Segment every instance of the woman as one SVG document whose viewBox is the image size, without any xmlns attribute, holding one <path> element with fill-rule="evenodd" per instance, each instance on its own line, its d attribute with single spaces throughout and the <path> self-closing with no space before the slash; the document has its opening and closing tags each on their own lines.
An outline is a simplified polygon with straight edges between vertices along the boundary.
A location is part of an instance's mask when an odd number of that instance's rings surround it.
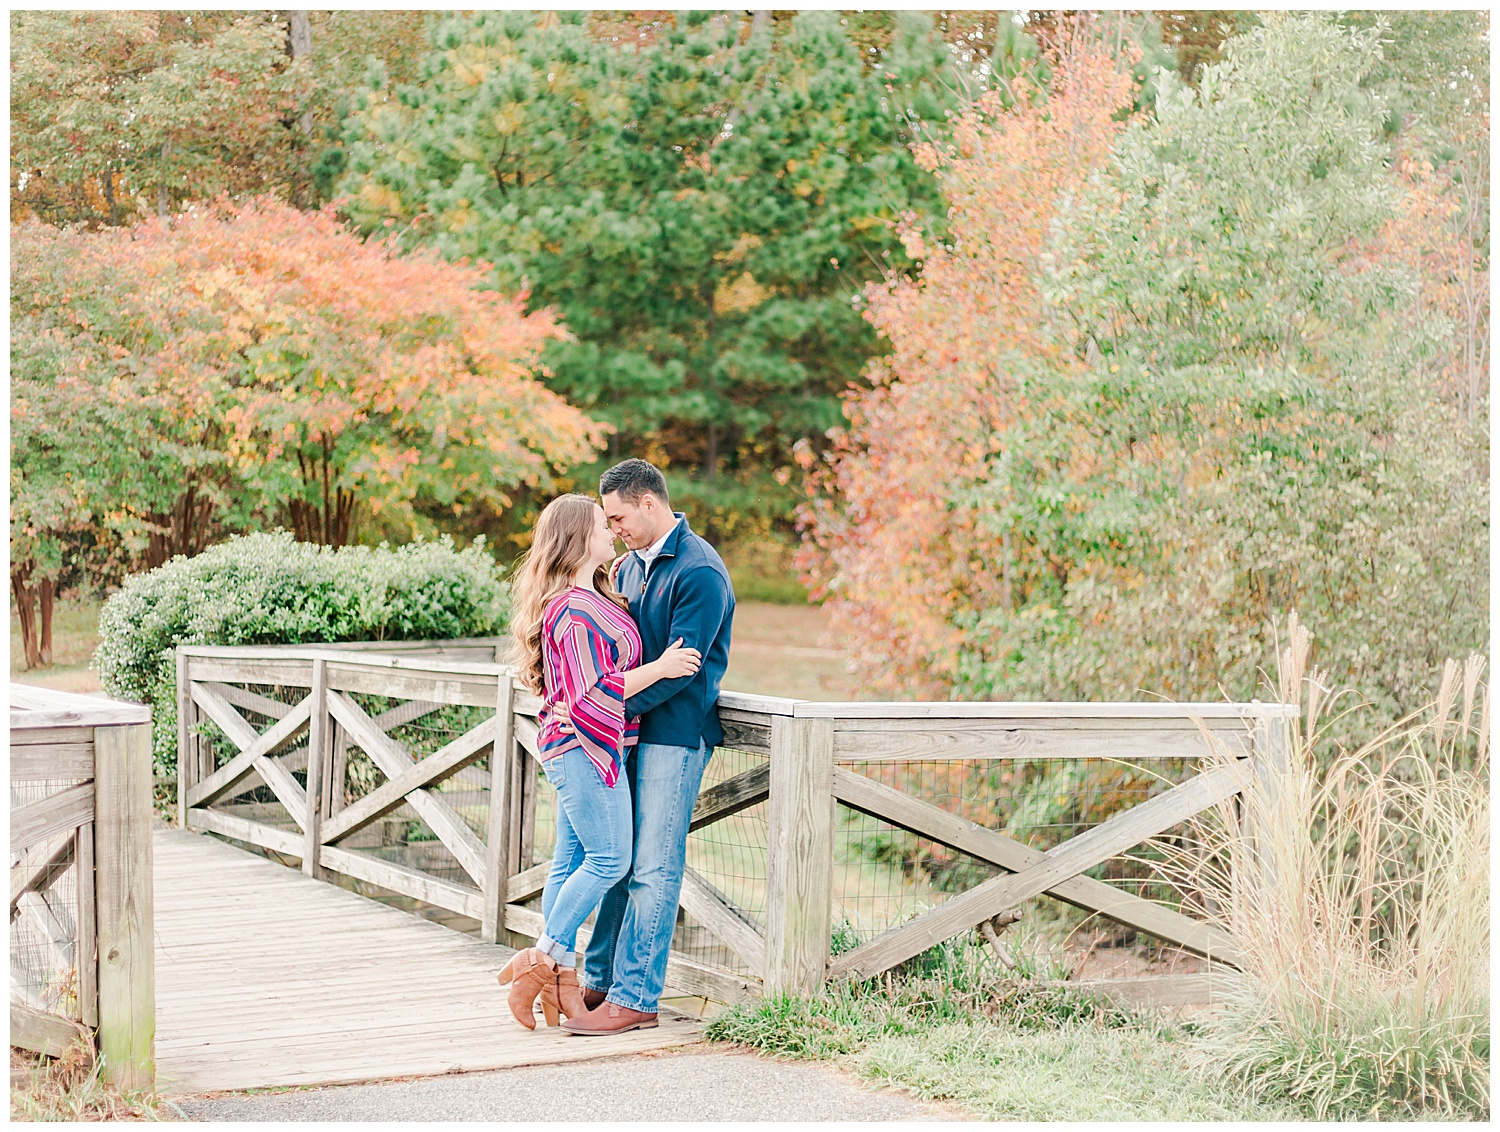
<svg viewBox="0 0 1500 1132">
<path fill-rule="evenodd" d="M 534 1005 L 539 994 L 548 1026 L 557 1026 L 560 1012 L 570 1017 L 584 1013 L 574 950 L 578 928 L 631 866 L 633 846 L 633 819 L 628 782 L 622 781 L 624 763 L 637 738 L 637 720 L 624 715 L 625 700 L 659 680 L 694 674 L 702 660 L 698 652 L 674 642 L 658 660 L 640 665 L 642 644 L 625 598 L 613 588 L 608 570 L 616 545 L 601 506 L 585 496 L 569 493 L 550 502 L 538 519 L 532 545 L 514 579 L 513 656 L 523 686 L 543 698 L 538 743 L 544 771 L 558 798 L 556 850 L 543 894 L 543 931 L 535 946 L 517 953 L 500 973 L 500 984 L 511 984 L 508 1007 L 521 1025 L 534 1030 Z M 553 719 L 558 704 L 567 705 L 567 721 Z"/>
</svg>

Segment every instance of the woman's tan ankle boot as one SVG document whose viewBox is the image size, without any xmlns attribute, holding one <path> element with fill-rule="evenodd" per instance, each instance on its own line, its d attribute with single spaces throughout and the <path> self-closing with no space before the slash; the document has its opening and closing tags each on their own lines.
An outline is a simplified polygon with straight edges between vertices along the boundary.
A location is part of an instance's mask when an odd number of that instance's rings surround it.
<svg viewBox="0 0 1500 1132">
<path fill-rule="evenodd" d="M 518 1022 L 529 1030 L 535 1030 L 534 1009 L 537 997 L 550 987 L 555 995 L 557 982 L 557 968 L 554 960 L 533 946 L 519 952 L 507 963 L 498 976 L 501 985 L 511 984 L 507 1002 L 511 1012 Z M 544 997 L 543 1008 L 549 1025 L 557 1026 L 556 1005 L 550 1007 Z"/>
<path fill-rule="evenodd" d="M 556 991 L 561 1014 L 569 1018 L 579 1017 L 587 1011 L 582 990 L 578 981 L 576 968 L 558 967 Z"/>
</svg>

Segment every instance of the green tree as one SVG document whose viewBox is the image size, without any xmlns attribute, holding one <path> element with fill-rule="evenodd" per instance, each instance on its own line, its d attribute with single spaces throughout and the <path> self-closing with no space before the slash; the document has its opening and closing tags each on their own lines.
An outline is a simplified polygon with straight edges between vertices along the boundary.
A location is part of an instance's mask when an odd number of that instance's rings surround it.
<svg viewBox="0 0 1500 1132">
<path fill-rule="evenodd" d="M 931 180 L 914 166 L 907 145 L 924 123 L 941 119 L 942 102 L 932 77 L 947 64 L 948 49 L 916 18 L 907 18 L 882 68 L 866 68 L 832 13 L 803 13 L 773 37 L 770 23 L 692 12 L 640 42 L 592 35 L 580 14 L 497 12 L 442 20 L 417 84 L 377 84 L 363 94 L 349 134 L 348 211 L 364 231 L 393 228 L 405 241 L 435 243 L 448 257 L 481 256 L 495 263 L 502 288 L 527 280 L 533 305 L 554 305 L 575 337 L 547 347 L 553 388 L 615 427 L 610 456 L 637 451 L 708 478 L 780 466 L 795 439 L 821 435 L 837 418 L 837 396 L 880 345 L 850 302 L 864 280 L 908 265 L 892 226 L 903 213 L 940 211 Z"/>
<path fill-rule="evenodd" d="M 222 193 L 259 193 L 286 186 L 302 156 L 303 142 L 294 122 L 313 91 L 308 64 L 287 54 L 285 25 L 258 14 L 223 12 L 36 12 L 12 12 L 12 206 L 15 216 L 30 212 L 51 223 L 87 221 L 119 225 L 152 212 L 162 216 L 186 200 L 205 200 Z"/>
<path fill-rule="evenodd" d="M 225 193 L 237 196 L 277 192 L 305 207 L 326 201 L 343 169 L 340 137 L 352 90 L 362 83 L 372 62 L 397 81 L 410 80 L 425 43 L 426 13 L 405 11 L 187 12 L 30 11 L 12 13 L 12 210 L 17 219 L 29 213 L 51 223 L 126 224 Z"/>
<path fill-rule="evenodd" d="M 1387 107 L 1366 81 L 1381 57 L 1378 31 L 1348 32 L 1326 17 L 1268 16 L 1266 25 L 1226 43 L 1224 62 L 1204 68 L 1196 92 L 1167 77 L 1152 119 L 1123 134 L 1112 163 L 1063 215 L 1045 289 L 1072 365 L 1033 364 L 1020 376 L 1029 410 L 996 437 L 991 479 L 970 498 L 1013 571 L 1013 604 L 969 616 L 968 691 L 982 695 L 1131 697 L 1143 689 L 1184 697 L 1252 694 L 1278 617 L 1294 607 L 1320 629 L 1320 655 L 1331 674 L 1396 708 L 1425 696 L 1442 658 L 1483 647 L 1487 617 L 1486 430 L 1414 376 L 1453 332 L 1445 320 L 1411 317 L 1422 283 L 1381 241 L 1402 218 L 1404 187 L 1390 172 L 1381 138 Z"/>
</svg>

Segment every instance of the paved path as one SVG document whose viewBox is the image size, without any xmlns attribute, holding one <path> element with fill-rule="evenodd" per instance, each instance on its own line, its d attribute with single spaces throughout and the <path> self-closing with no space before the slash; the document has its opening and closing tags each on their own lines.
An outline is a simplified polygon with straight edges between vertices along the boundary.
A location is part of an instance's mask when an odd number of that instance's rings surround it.
<svg viewBox="0 0 1500 1132">
<path fill-rule="evenodd" d="M 832 1067 L 771 1061 L 738 1050 L 678 1053 L 665 1052 L 563 1065 L 541 1066 L 386 1083 L 303 1090 L 270 1095 L 174 1099 L 173 1103 L 189 1119 L 201 1121 L 781 1121 L 948 1121 L 965 1118 L 949 1107 L 928 1104 L 889 1090 L 876 1090 Z"/>
<path fill-rule="evenodd" d="M 700 1027 L 685 1019 L 665 1019 L 659 1029 L 585 1041 L 548 1028 L 529 1034 L 508 1017 L 495 975 L 511 952 L 323 882 L 202 835 L 160 827 L 154 837 L 158 1083 L 167 1096 L 218 1090 L 337 1084 L 598 1058 L 700 1041 Z"/>
</svg>

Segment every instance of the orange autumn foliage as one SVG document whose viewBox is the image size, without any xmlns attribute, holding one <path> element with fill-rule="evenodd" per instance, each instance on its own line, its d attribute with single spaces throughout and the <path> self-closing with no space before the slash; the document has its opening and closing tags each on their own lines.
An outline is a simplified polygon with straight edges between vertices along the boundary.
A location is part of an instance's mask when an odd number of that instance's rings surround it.
<svg viewBox="0 0 1500 1132">
<path fill-rule="evenodd" d="M 1020 411 L 1016 387 L 1029 359 L 1043 354 L 1060 363 L 1041 328 L 1046 315 L 1035 285 L 1050 228 L 1061 202 L 1107 155 L 1124 124 L 1116 115 L 1133 101 L 1129 61 L 1113 57 L 1079 31 L 1062 43 L 1052 80 L 1045 94 L 1022 77 L 1012 81 L 1010 106 L 990 91 L 956 120 L 950 144 L 920 146 L 917 160 L 938 175 L 950 205 L 950 241 L 930 246 L 912 226 L 903 232 L 910 254 L 922 261 L 919 279 L 896 277 L 868 288 L 866 316 L 891 342 L 893 351 L 868 369 L 873 388 L 845 395 L 848 428 L 835 435 L 825 462 L 802 452 L 812 497 L 800 512 L 806 539 L 798 562 L 815 597 L 826 597 L 835 633 L 862 641 L 854 662 L 874 690 L 901 697 L 943 696 L 951 685 L 964 612 L 1007 601 L 1007 577 L 984 560 L 974 511 L 947 505 L 983 479 L 992 456 L 990 439 Z"/>
<path fill-rule="evenodd" d="M 475 507 L 501 511 L 518 484 L 546 485 L 556 469 L 589 459 L 603 438 L 603 429 L 541 383 L 540 352 L 548 340 L 567 334 L 549 310 L 526 314 L 525 298 L 488 290 L 490 269 L 482 262 L 450 263 L 425 250 L 401 255 L 390 242 L 360 240 L 329 210 L 304 213 L 268 197 L 235 206 L 223 201 L 127 231 L 109 230 L 86 237 L 83 251 L 96 278 L 108 279 L 108 310 L 77 308 L 72 320 L 78 343 L 103 343 L 122 365 L 103 394 L 148 405 L 155 433 L 212 454 L 181 470 L 184 489 L 202 469 L 219 509 L 289 524 L 300 539 L 339 545 L 351 540 L 357 505 L 416 524 L 415 514 Z"/>
</svg>

